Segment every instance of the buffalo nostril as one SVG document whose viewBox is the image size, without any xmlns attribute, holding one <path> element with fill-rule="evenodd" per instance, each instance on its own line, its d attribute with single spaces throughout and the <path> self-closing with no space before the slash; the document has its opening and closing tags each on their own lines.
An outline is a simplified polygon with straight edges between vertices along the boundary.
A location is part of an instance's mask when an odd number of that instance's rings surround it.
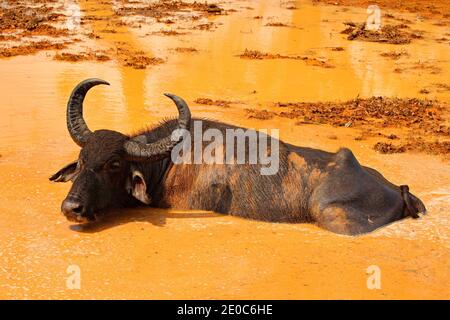
<svg viewBox="0 0 450 320">
<path fill-rule="evenodd" d="M 73 200 L 65 200 L 62 205 L 62 207 L 61 209 L 64 214 L 69 215 L 73 215 L 73 214 L 77 215 L 81 215 L 81 214 L 83 211 L 83 206 L 80 202 Z"/>
<path fill-rule="evenodd" d="M 77 214 L 81 214 L 83 211 L 83 206 L 81 205 L 78 206 L 72 209 L 73 212 Z"/>
</svg>

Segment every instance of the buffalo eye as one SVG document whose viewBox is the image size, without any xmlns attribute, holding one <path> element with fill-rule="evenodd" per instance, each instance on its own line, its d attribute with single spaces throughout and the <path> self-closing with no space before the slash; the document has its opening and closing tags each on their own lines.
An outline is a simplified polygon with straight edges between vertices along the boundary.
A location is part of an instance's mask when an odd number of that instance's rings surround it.
<svg viewBox="0 0 450 320">
<path fill-rule="evenodd" d="M 122 166 L 122 162 L 119 160 L 112 160 L 107 163 L 107 168 L 112 171 L 116 171 L 120 170 Z"/>
</svg>

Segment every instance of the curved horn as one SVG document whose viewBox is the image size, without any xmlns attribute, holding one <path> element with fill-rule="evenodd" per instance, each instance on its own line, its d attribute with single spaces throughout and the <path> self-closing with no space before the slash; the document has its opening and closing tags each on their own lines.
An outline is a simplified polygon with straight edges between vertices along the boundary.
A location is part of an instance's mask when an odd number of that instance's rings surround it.
<svg viewBox="0 0 450 320">
<path fill-rule="evenodd" d="M 67 127 L 70 134 L 75 143 L 82 147 L 86 143 L 88 135 L 91 133 L 84 120 L 83 115 L 83 103 L 86 93 L 93 87 L 97 85 L 102 84 L 109 85 L 109 83 L 103 80 L 93 78 L 85 80 L 78 84 L 72 92 L 67 105 L 67 113 L 66 117 L 67 123 Z"/>
<path fill-rule="evenodd" d="M 125 142 L 124 147 L 128 159 L 132 161 L 154 161 L 168 157 L 173 148 L 180 142 L 182 136 L 180 135 L 178 139 L 172 140 L 172 136 L 168 136 L 155 142 L 148 144 L 141 142 L 136 139 L 132 139 Z M 179 113 L 178 124 L 178 129 L 190 130 L 191 113 L 188 106 L 184 100 L 177 96 L 172 94 L 164 94 L 174 102 L 177 107 Z"/>
</svg>

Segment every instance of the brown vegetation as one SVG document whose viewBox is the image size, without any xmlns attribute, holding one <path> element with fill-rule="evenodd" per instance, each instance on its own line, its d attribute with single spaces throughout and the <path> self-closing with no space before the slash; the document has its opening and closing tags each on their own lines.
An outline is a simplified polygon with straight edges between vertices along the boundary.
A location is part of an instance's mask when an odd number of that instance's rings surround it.
<svg viewBox="0 0 450 320">
<path fill-rule="evenodd" d="M 392 44 L 406 44 L 410 43 L 412 39 L 422 38 L 422 35 L 420 31 L 405 31 L 405 29 L 410 28 L 406 24 L 392 25 L 384 25 L 377 31 L 365 29 L 365 23 L 345 22 L 347 23 L 343 23 L 348 27 L 340 33 L 348 35 L 347 40 L 357 40 L 373 42 L 380 42 Z"/>
<path fill-rule="evenodd" d="M 366 126 L 387 127 L 404 127 L 412 129 L 422 130 L 428 133 L 443 136 L 450 136 L 450 127 L 445 124 L 445 120 L 447 115 L 447 108 L 445 104 L 434 100 L 419 99 L 415 98 L 407 99 L 379 97 L 373 97 L 366 99 L 362 99 L 358 98 L 340 103 L 330 102 L 326 102 L 322 103 L 318 102 L 312 103 L 307 102 L 287 103 L 277 103 L 276 106 L 289 109 L 282 112 L 278 116 L 301 120 L 305 123 L 326 124 L 330 124 L 336 126 L 343 126 L 362 127 Z"/>
<path fill-rule="evenodd" d="M 170 36 L 175 36 L 188 34 L 185 32 L 181 32 L 174 30 L 167 30 L 161 29 L 161 30 L 153 32 L 152 33 L 153 35 Z"/>
<path fill-rule="evenodd" d="M 209 4 L 206 2 L 186 2 L 179 0 L 175 0 L 171 1 L 162 1 L 152 2 L 144 6 L 123 6 L 116 10 L 116 14 L 120 16 L 134 16 L 139 15 L 158 19 L 170 17 L 181 11 L 191 11 L 197 13 L 197 16 L 192 16 L 192 19 L 197 19 L 201 16 L 205 16 L 226 14 L 228 12 L 215 4 Z M 135 1 L 123 0 L 124 4 L 134 5 Z"/>
<path fill-rule="evenodd" d="M 406 57 L 410 55 L 405 51 L 390 51 L 388 52 L 384 52 L 379 55 L 386 58 L 389 58 L 393 60 L 397 60 L 404 56 Z"/>
<path fill-rule="evenodd" d="M 265 110 L 245 109 L 248 118 L 267 120 L 277 116 L 296 120 L 295 125 L 312 124 L 328 124 L 334 126 L 352 127 L 361 129 L 361 133 L 353 139 L 357 140 L 364 140 L 369 137 L 380 138 L 391 140 L 400 140 L 396 145 L 390 142 L 377 142 L 373 148 L 380 153 L 422 152 L 437 155 L 450 155 L 450 128 L 448 124 L 449 117 L 447 105 L 438 101 L 414 98 L 408 99 L 377 97 L 372 97 L 367 99 L 355 99 L 343 102 L 301 102 L 275 103 L 275 107 L 287 110 L 279 112 Z M 401 140 L 395 133 L 381 133 L 388 128 L 407 128 L 408 134 Z M 337 139 L 336 135 L 328 135 L 328 139 Z M 438 137 L 445 140 L 437 141 Z"/>
<path fill-rule="evenodd" d="M 47 50 L 60 50 L 66 48 L 68 43 L 54 43 L 47 40 L 42 40 L 44 41 L 32 42 L 22 45 L 4 48 L 0 48 L 0 57 L 5 58 L 12 57 L 20 55 L 27 55 L 34 54 L 40 51 Z"/>
<path fill-rule="evenodd" d="M 290 27 L 290 25 L 284 23 L 278 22 L 268 22 L 270 23 L 266 23 L 265 26 L 278 27 Z"/>
<path fill-rule="evenodd" d="M 325 61 L 320 60 L 316 58 L 304 56 L 294 55 L 287 55 L 266 53 L 255 50 L 250 50 L 246 49 L 243 53 L 238 56 L 243 59 L 256 60 L 266 60 L 281 59 L 296 60 L 300 60 L 305 61 L 308 65 L 317 66 L 325 68 L 334 68 L 334 66 Z"/>
<path fill-rule="evenodd" d="M 264 110 L 249 109 L 245 109 L 245 110 L 247 114 L 247 118 L 251 119 L 266 120 L 272 119 L 276 114 L 276 113 L 264 109 Z"/>
<path fill-rule="evenodd" d="M 97 61 L 99 62 L 108 61 L 112 59 L 103 52 L 96 52 L 92 51 L 90 52 L 82 52 L 78 54 L 68 53 L 70 52 L 59 53 L 54 56 L 54 59 L 60 61 L 74 62 L 83 61 Z"/>
<path fill-rule="evenodd" d="M 405 71 L 426 71 L 430 73 L 431 74 L 438 74 L 442 72 L 442 69 L 433 62 L 427 61 L 419 61 L 415 63 L 414 64 L 402 67 L 397 67 L 394 71 L 394 72 L 399 73 L 401 73 Z"/>
<path fill-rule="evenodd" d="M 160 58 L 154 57 L 148 57 L 142 54 L 136 54 L 129 57 L 125 58 L 124 62 L 124 66 L 131 67 L 135 69 L 145 69 L 150 65 L 156 65 L 164 63 L 164 60 Z"/>
<path fill-rule="evenodd" d="M 209 105 L 218 106 L 226 108 L 230 107 L 230 106 L 233 102 L 219 99 L 215 100 L 208 98 L 197 98 L 194 102 L 201 105 Z"/>
<path fill-rule="evenodd" d="M 408 151 L 415 152 L 421 152 L 429 154 L 438 155 L 442 155 L 446 156 L 450 155 L 450 141 L 427 141 L 421 138 L 411 138 L 406 142 L 399 145 L 394 145 L 390 143 L 379 142 L 375 144 L 373 148 L 377 151 L 384 154 L 403 153 Z"/>
<path fill-rule="evenodd" d="M 199 51 L 195 48 L 191 47 L 178 47 L 174 49 L 176 52 L 185 53 L 192 53 L 197 52 Z"/>
</svg>

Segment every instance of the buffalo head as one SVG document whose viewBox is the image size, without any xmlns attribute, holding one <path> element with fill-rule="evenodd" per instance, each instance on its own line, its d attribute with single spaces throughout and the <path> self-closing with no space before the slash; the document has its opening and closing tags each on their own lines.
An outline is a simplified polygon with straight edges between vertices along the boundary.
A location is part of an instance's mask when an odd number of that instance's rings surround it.
<svg viewBox="0 0 450 320">
<path fill-rule="evenodd" d="M 90 131 L 83 118 L 83 103 L 85 95 L 90 88 L 100 84 L 110 85 L 105 81 L 98 79 L 89 79 L 79 83 L 70 96 L 67 107 L 67 127 L 73 141 L 81 147 L 79 159 L 67 165 L 50 177 L 50 181 L 61 182 L 73 181 L 73 184 L 61 207 L 62 212 L 69 220 L 78 222 L 95 221 L 98 212 L 111 207 L 122 206 L 138 200 L 148 204 L 150 200 L 146 192 L 146 182 L 141 169 L 136 171 L 136 168 L 142 167 L 142 163 L 156 162 L 169 157 L 171 151 L 182 138 L 173 140 L 171 136 L 148 143 L 145 135 L 131 137 L 115 131 L 107 130 Z M 172 94 L 164 94 L 173 100 L 179 110 L 178 129 L 189 130 L 191 114 L 188 107 L 184 100 Z"/>
</svg>

